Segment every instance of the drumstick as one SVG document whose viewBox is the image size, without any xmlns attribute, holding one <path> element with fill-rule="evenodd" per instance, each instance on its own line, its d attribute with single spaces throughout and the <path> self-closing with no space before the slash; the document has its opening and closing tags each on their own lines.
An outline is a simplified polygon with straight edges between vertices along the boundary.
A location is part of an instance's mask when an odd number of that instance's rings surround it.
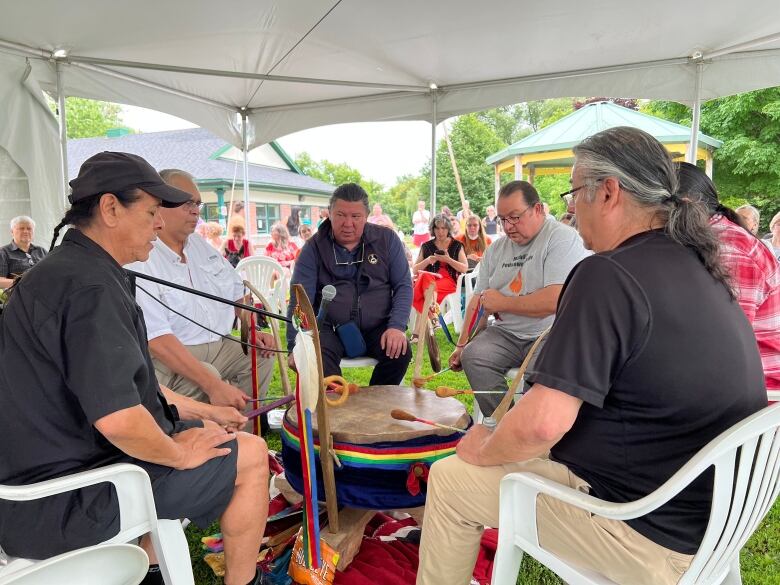
<svg viewBox="0 0 780 585">
<path fill-rule="evenodd" d="M 435 391 L 437 397 L 450 397 L 458 395 L 469 394 L 503 394 L 505 391 L 477 391 L 469 389 L 465 389 L 461 390 L 449 387 L 443 386 L 438 386 Z"/>
<path fill-rule="evenodd" d="M 432 374 L 427 376 L 414 377 L 412 380 L 412 385 L 416 388 L 421 388 L 429 381 L 435 377 L 448 371 L 451 370 L 452 366 L 448 366 L 448 367 Z"/>
<path fill-rule="evenodd" d="M 342 391 L 342 386 L 335 382 L 328 384 L 327 390 L 330 391 L 336 392 L 340 394 L 343 390 Z M 354 394 L 358 392 L 359 388 L 356 383 L 348 383 L 348 390 L 350 394 Z"/>
<path fill-rule="evenodd" d="M 428 420 L 419 418 L 403 410 L 398 409 L 394 409 L 390 412 L 391 417 L 397 420 L 404 420 L 412 422 L 417 422 L 440 428 L 454 431 L 465 434 L 467 431 L 462 429 L 438 423 Z"/>
</svg>

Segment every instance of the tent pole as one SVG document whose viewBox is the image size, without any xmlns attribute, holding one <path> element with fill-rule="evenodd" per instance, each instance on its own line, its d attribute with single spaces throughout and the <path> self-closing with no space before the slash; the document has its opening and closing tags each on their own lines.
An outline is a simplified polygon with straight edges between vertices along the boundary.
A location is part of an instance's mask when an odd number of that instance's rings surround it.
<svg viewBox="0 0 780 585">
<path fill-rule="evenodd" d="M 55 65 L 56 69 L 56 83 L 58 110 L 58 120 L 60 144 L 60 155 L 63 181 L 62 186 L 62 195 L 66 210 L 70 206 L 67 198 L 69 186 L 67 144 L 67 129 L 65 91 L 64 87 L 62 65 L 58 60 Z"/>
<path fill-rule="evenodd" d="M 435 216 L 437 203 L 436 198 L 436 183 L 437 177 L 436 154 L 436 137 L 437 115 L 437 90 L 432 88 L 431 93 L 432 104 L 431 153 L 430 188 L 431 210 L 431 217 Z"/>
<path fill-rule="evenodd" d="M 698 136 L 700 123 L 701 103 L 701 91 L 703 70 L 704 64 L 700 61 L 696 63 L 696 71 L 694 97 L 692 125 L 691 130 L 691 136 L 688 151 L 687 162 L 695 165 L 697 160 L 698 140 Z"/>
<path fill-rule="evenodd" d="M 244 199 L 244 206 L 245 226 L 247 238 L 251 234 L 250 227 L 249 192 L 248 142 L 248 115 L 246 108 L 242 108 L 241 114 L 242 124 L 242 139 L 243 161 L 243 177 L 244 187 L 243 191 Z"/>
</svg>

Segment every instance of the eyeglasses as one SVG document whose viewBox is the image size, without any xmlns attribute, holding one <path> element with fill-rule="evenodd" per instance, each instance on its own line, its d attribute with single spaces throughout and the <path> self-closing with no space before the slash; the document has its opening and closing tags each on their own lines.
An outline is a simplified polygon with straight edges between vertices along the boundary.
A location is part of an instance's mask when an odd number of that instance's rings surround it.
<svg viewBox="0 0 780 585">
<path fill-rule="evenodd" d="M 195 209 L 199 210 L 203 208 L 204 203 L 201 201 L 189 200 L 182 205 L 182 207 L 191 210 Z"/>
<path fill-rule="evenodd" d="M 331 246 L 333 246 L 334 259 L 337 266 L 348 266 L 356 264 L 362 263 L 364 258 L 364 253 L 365 243 L 361 244 L 361 250 L 360 259 L 340 262 L 337 255 L 335 247 L 335 243 Z"/>
<path fill-rule="evenodd" d="M 498 220 L 503 224 L 516 225 L 529 210 L 534 209 L 535 205 L 528 207 L 523 211 L 519 214 L 515 216 L 508 216 L 504 217 L 500 216 L 497 216 Z"/>
<path fill-rule="evenodd" d="M 559 195 L 562 199 L 567 199 L 568 196 L 571 196 L 572 199 L 576 198 L 576 193 L 580 190 L 587 187 L 596 186 L 594 185 L 603 179 L 598 179 L 592 182 L 586 182 L 579 186 L 571 189 Z"/>
</svg>

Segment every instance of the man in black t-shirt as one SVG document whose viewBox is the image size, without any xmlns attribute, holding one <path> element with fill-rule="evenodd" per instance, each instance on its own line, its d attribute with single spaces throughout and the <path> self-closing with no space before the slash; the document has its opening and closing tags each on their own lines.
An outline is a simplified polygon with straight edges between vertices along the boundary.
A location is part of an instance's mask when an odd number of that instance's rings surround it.
<svg viewBox="0 0 780 585">
<path fill-rule="evenodd" d="M 670 157 L 661 144 L 641 130 L 621 127 L 595 134 L 575 148 L 575 163 L 571 177 L 579 231 L 587 247 L 596 253 L 574 268 L 563 287 L 554 325 L 534 367 L 526 375 L 532 387 L 492 432 L 476 425 L 458 445 L 458 455 L 435 463 L 430 472 L 417 584 L 469 583 L 483 526 L 497 526 L 499 483 L 507 472 L 530 471 L 612 502 L 634 501 L 656 490 L 713 438 L 767 404 L 760 358 L 751 328 L 733 297 L 724 268 L 719 265 L 717 239 L 707 227 L 707 216 L 696 204 L 676 197 L 677 177 Z M 678 582 L 699 546 L 708 522 L 712 496 L 712 472 L 704 474 L 666 504 L 645 516 L 624 522 L 604 519 L 545 495 L 537 500 L 537 529 L 540 546 L 571 563 L 603 574 L 617 583 L 635 585 L 670 585 Z"/>
</svg>

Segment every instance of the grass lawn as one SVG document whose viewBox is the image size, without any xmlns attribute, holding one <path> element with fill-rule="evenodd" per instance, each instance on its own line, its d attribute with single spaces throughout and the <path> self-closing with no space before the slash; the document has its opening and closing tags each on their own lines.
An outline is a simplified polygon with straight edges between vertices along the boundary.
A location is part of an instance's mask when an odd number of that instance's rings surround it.
<svg viewBox="0 0 780 585">
<path fill-rule="evenodd" d="M 744 585 L 780 585 L 780 503 L 776 503 L 758 530 L 752 537 L 741 553 L 742 580 Z M 200 541 L 201 537 L 219 532 L 219 527 L 216 523 L 203 532 L 192 525 L 187 530 L 187 534 L 195 577 L 195 585 L 223 585 L 223 579 L 214 576 L 211 570 L 202 560 L 204 553 Z M 562 585 L 563 581 L 526 554 L 523 561 L 517 585 Z M 465 376 L 461 373 L 444 372 L 427 386 L 445 385 L 457 388 L 468 388 Z M 360 385 L 367 385 L 371 374 L 371 368 L 354 368 L 345 371 L 345 378 Z M 437 338 L 441 352 L 442 364 L 446 366 L 447 360 L 452 349 L 441 332 L 437 332 Z M 269 396 L 281 396 L 281 384 L 277 367 L 272 380 Z M 271 450 L 281 450 L 281 442 L 278 433 L 271 433 L 266 439 Z M 471 410 L 472 397 L 468 396 L 457 397 Z M 413 368 L 413 362 L 403 383 L 410 386 Z M 426 356 L 424 360 L 423 375 L 432 373 Z"/>
</svg>

